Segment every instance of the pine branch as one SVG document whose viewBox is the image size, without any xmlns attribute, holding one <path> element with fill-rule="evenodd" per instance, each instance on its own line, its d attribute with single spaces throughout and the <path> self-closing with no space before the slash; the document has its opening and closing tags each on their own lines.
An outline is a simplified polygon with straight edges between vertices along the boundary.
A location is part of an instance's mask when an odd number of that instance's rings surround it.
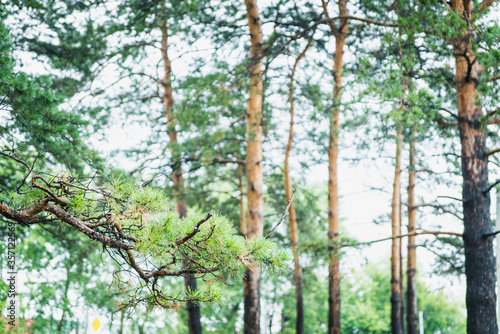
<svg viewBox="0 0 500 334">
<path fill-rule="evenodd" d="M 488 123 L 489 125 L 494 124 L 500 124 L 500 118 L 494 118 L 488 121 Z"/>
<path fill-rule="evenodd" d="M 491 155 L 493 155 L 499 152 L 500 152 L 500 148 L 499 148 L 492 150 L 485 153 L 485 156 L 488 157 Z"/>
<path fill-rule="evenodd" d="M 327 22 L 333 35 L 337 37 L 340 33 L 338 29 L 334 24 L 334 20 L 330 18 L 329 13 L 327 7 L 327 2 L 324 0 L 322 0 L 322 2 L 323 14 L 324 14 L 326 18 L 326 22 Z"/>
<path fill-rule="evenodd" d="M 480 8 L 480 12 L 482 12 L 486 10 L 492 5 L 498 1 L 499 0 L 485 0 L 481 3 Z"/>
<path fill-rule="evenodd" d="M 497 185 L 500 184 L 500 180 L 498 180 L 492 184 L 484 191 L 482 192 L 485 194 L 487 193 Z"/>
<path fill-rule="evenodd" d="M 297 186 L 293 191 L 290 199 L 284 212 L 282 216 L 278 222 L 273 228 L 271 231 L 265 238 L 268 239 L 270 238 L 277 228 L 282 222 L 287 215 L 289 211 L 289 209 L 293 201 L 294 196 L 297 189 Z"/>
<path fill-rule="evenodd" d="M 174 243 L 178 246 L 182 245 L 193 237 L 198 233 L 200 228 L 202 224 L 209 220 L 212 216 L 212 214 L 211 213 L 207 213 L 207 215 L 199 221 L 197 223 L 195 226 L 193 231 L 185 236 L 184 238 L 180 239 L 179 239 Z"/>
<path fill-rule="evenodd" d="M 458 122 L 454 122 L 445 120 L 441 118 L 439 118 L 435 121 L 440 125 L 446 127 L 454 127 L 458 126 Z"/>
<path fill-rule="evenodd" d="M 330 19 L 331 21 L 336 20 L 351 20 L 358 21 L 371 24 L 376 26 L 389 27 L 398 28 L 399 26 L 398 24 L 386 23 L 377 21 L 370 19 L 362 18 L 351 16 L 338 16 Z"/>
<path fill-rule="evenodd" d="M 460 220 L 462 220 L 464 219 L 457 214 L 449 210 L 442 205 L 427 203 L 421 203 L 416 205 L 409 209 L 414 209 L 422 207 L 431 207 L 442 211 L 445 213 L 451 214 Z"/>
<path fill-rule="evenodd" d="M 211 268 L 204 270 L 190 269 L 184 268 L 172 272 L 165 270 L 160 270 L 152 271 L 146 274 L 145 275 L 146 279 L 148 279 L 152 277 L 173 276 L 180 276 L 188 274 L 188 275 L 203 274 L 211 273 L 215 272 L 219 270 L 219 268 Z"/>
<path fill-rule="evenodd" d="M 486 238 L 491 236 L 495 236 L 500 233 L 500 230 L 497 230 L 491 233 L 484 234 L 483 237 Z"/>
<path fill-rule="evenodd" d="M 362 245 L 370 245 L 374 243 L 402 238 L 413 236 L 424 235 L 436 235 L 434 236 L 443 235 L 448 235 L 460 237 L 464 237 L 462 233 L 453 232 L 439 231 L 425 231 L 424 229 L 424 231 L 405 234 L 394 236 L 384 238 L 370 241 L 366 242 L 357 243 L 353 245 L 348 245 L 350 244 L 340 246 L 341 248 L 346 247 L 356 247 Z"/>
<path fill-rule="evenodd" d="M 462 202 L 465 202 L 465 200 L 454 197 L 448 196 L 437 196 L 437 198 L 446 198 L 451 199 Z"/>
<path fill-rule="evenodd" d="M 485 80 L 488 82 L 492 82 L 495 81 L 500 80 L 500 74 L 492 76 Z"/>
</svg>

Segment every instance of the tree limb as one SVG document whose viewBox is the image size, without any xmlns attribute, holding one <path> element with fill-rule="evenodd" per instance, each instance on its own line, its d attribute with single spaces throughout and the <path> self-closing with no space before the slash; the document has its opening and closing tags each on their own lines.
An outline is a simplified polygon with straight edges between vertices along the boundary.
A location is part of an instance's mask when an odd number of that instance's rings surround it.
<svg viewBox="0 0 500 334">
<path fill-rule="evenodd" d="M 96 240 L 109 247 L 114 248 L 118 248 L 128 250 L 133 249 L 134 245 L 125 242 L 120 240 L 114 240 L 106 236 L 101 233 L 86 226 L 84 222 L 74 217 L 53 203 L 49 202 L 46 206 L 46 211 L 52 213 L 62 221 L 72 226 L 79 231 L 87 235 L 91 239 Z"/>
<path fill-rule="evenodd" d="M 485 153 L 485 156 L 488 157 L 491 155 L 493 155 L 499 152 L 500 152 L 500 148 L 499 148 L 492 150 Z"/>
<path fill-rule="evenodd" d="M 271 231 L 265 238 L 268 239 L 270 238 L 277 228 L 282 222 L 288 213 L 289 211 L 289 209 L 293 201 L 294 196 L 297 189 L 297 186 L 293 191 L 290 199 L 284 212 L 282 216 L 278 222 L 273 228 Z"/>
<path fill-rule="evenodd" d="M 464 237 L 462 233 L 453 232 L 435 231 L 425 231 L 424 229 L 424 231 L 405 234 L 394 236 L 389 237 L 375 240 L 366 242 L 357 243 L 353 245 L 342 245 L 339 247 L 356 247 L 362 245 L 370 245 L 374 243 L 402 238 L 411 236 L 426 235 L 436 235 L 434 236 L 443 235 L 448 235 L 460 237 Z"/>
<path fill-rule="evenodd" d="M 327 22 L 333 35 L 338 36 L 340 32 L 339 32 L 338 28 L 333 24 L 334 20 L 330 18 L 329 13 L 327 7 L 327 1 L 323 0 L 321 0 L 322 2 L 323 14 L 324 14 L 326 18 L 326 22 Z"/>
<path fill-rule="evenodd" d="M 483 194 L 486 194 L 487 193 L 497 185 L 500 184 L 500 180 L 497 180 L 497 181 L 490 185 L 487 189 L 483 191 Z"/>
<path fill-rule="evenodd" d="M 491 236 L 495 236 L 500 233 L 500 230 L 497 230 L 491 233 L 488 233 L 483 235 L 483 238 L 486 238 Z"/>
<path fill-rule="evenodd" d="M 415 209 L 421 207 L 430 207 L 443 211 L 444 213 L 448 213 L 454 216 L 460 220 L 462 220 L 464 219 L 457 214 L 449 210 L 442 205 L 427 203 L 421 203 L 419 204 L 418 204 L 408 209 Z"/>
<path fill-rule="evenodd" d="M 207 213 L 207 215 L 198 222 L 197 223 L 194 228 L 195 229 L 184 237 L 184 238 L 176 240 L 175 244 L 178 246 L 179 246 L 183 244 L 196 235 L 199 231 L 200 226 L 207 221 L 212 217 L 212 214 L 211 213 Z"/>
<path fill-rule="evenodd" d="M 435 121 L 440 125 L 446 127 L 454 127 L 458 126 L 458 122 L 453 122 L 449 121 L 439 118 Z"/>
<path fill-rule="evenodd" d="M 398 24 L 386 23 L 377 21 L 370 19 L 362 18 L 351 16 L 338 16 L 328 20 L 328 21 L 339 20 L 353 20 L 371 24 L 377 26 L 388 27 L 392 27 L 396 28 L 400 26 Z"/>
<path fill-rule="evenodd" d="M 495 81 L 500 80 L 500 74 L 492 76 L 485 80 L 488 82 L 492 82 Z"/>
<path fill-rule="evenodd" d="M 493 118 L 488 121 L 488 123 L 489 125 L 494 124 L 500 124 L 500 118 L 496 117 L 498 118 Z"/>
<path fill-rule="evenodd" d="M 20 223 L 23 223 L 31 219 L 40 212 L 44 211 L 48 203 L 48 199 L 44 199 L 34 204 L 31 208 L 26 209 L 19 212 L 0 201 L 0 214 L 6 218 L 7 218 Z"/>
<path fill-rule="evenodd" d="M 211 273 L 215 272 L 219 270 L 219 268 L 212 268 L 204 270 L 190 269 L 184 268 L 172 272 L 162 269 L 164 270 L 159 270 L 148 272 L 150 273 L 145 274 L 146 279 L 148 279 L 152 277 L 171 276 L 180 276 L 188 274 L 188 275 L 203 274 Z"/>
<path fill-rule="evenodd" d="M 499 0 L 483 0 L 483 1 L 480 6 L 480 12 L 482 12 L 489 8 L 491 5 L 498 1 Z"/>
</svg>

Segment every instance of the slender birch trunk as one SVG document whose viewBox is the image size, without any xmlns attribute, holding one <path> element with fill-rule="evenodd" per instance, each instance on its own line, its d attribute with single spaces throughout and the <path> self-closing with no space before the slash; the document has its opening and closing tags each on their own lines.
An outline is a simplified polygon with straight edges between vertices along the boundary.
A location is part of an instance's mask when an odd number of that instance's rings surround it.
<svg viewBox="0 0 500 334">
<path fill-rule="evenodd" d="M 160 23 L 160 27 L 162 35 L 161 46 L 161 50 L 164 72 L 164 76 L 162 80 L 163 93 L 162 100 L 164 110 L 164 114 L 167 119 L 167 131 L 171 145 L 171 149 L 173 165 L 172 178 L 174 186 L 174 199 L 176 211 L 181 218 L 186 217 L 187 212 L 186 203 L 183 198 L 184 182 L 180 151 L 176 148 L 177 140 L 176 120 L 172 113 L 173 103 L 173 98 L 171 82 L 171 62 L 168 53 L 168 45 L 169 31 L 166 21 L 162 20 Z M 189 334 L 202 334 L 201 317 L 200 308 L 189 300 L 186 305 L 188 320 Z M 196 290 L 197 286 L 195 278 L 190 275 L 185 275 L 184 280 L 186 290 Z M 165 0 L 162 0 L 161 7 L 162 14 L 165 12 Z"/>
<path fill-rule="evenodd" d="M 250 76 L 249 95 L 246 116 L 247 148 L 246 165 L 247 187 L 247 237 L 251 238 L 263 235 L 263 208 L 264 200 L 263 196 L 262 143 L 262 125 L 263 81 L 262 77 L 263 41 L 260 18 L 256 0 L 245 0 L 251 46 L 248 70 Z M 254 267 L 247 270 L 244 282 L 244 334 L 260 334 L 260 267 Z"/>
<path fill-rule="evenodd" d="M 339 118 L 342 89 L 343 63 L 344 46 L 348 31 L 348 19 L 341 19 L 339 27 L 336 27 L 331 19 L 327 9 L 327 3 L 322 0 L 323 11 L 328 21 L 332 33 L 335 37 L 335 42 L 334 65 L 333 72 L 334 76 L 333 103 L 328 150 L 329 169 L 328 192 L 328 217 L 329 271 L 329 301 L 328 334 L 339 334 L 341 329 L 340 318 L 340 279 L 339 256 L 339 224 L 338 201 L 338 187 L 337 174 L 338 154 Z M 348 16 L 346 0 L 338 0 L 339 16 Z"/>
<path fill-rule="evenodd" d="M 395 238 L 392 240 L 391 261 L 391 330 L 393 334 L 403 334 L 403 326 L 401 281 L 401 238 Z M 395 236 L 401 235 L 401 213 L 400 209 L 401 203 L 401 155 L 403 138 L 402 137 L 402 129 L 398 125 L 397 129 L 396 142 L 395 169 L 393 188 L 392 207 L 391 219 L 392 227 L 392 235 Z"/>
<path fill-rule="evenodd" d="M 297 247 L 299 238 L 298 235 L 298 229 L 296 213 L 293 201 L 289 208 L 289 220 L 290 236 L 294 260 L 294 277 L 296 293 L 296 310 L 297 314 L 296 319 L 296 334 L 304 334 L 304 310 L 303 301 L 302 278 L 302 272 L 299 261 L 299 252 Z M 299 62 L 304 56 L 312 42 L 311 38 L 307 46 L 297 58 L 292 69 L 290 80 L 288 98 L 290 106 L 290 118 L 289 137 L 285 152 L 284 169 L 284 174 L 285 194 L 286 202 L 290 202 L 292 195 L 292 188 L 289 167 L 289 159 L 293 144 L 294 127 L 294 80 L 297 67 Z"/>
</svg>

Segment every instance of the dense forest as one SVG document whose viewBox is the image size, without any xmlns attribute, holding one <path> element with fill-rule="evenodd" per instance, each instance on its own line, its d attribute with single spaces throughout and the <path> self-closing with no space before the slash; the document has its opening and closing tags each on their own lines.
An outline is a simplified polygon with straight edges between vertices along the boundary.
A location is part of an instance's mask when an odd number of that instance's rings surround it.
<svg viewBox="0 0 500 334">
<path fill-rule="evenodd" d="M 0 206 L 2 263 L 0 332 L 12 333 L 408 333 L 497 333 L 496 248 L 500 225 L 494 199 L 500 204 L 500 131 L 500 4 L 495 0 L 247 0 L 239 2 L 220 0 L 10 0 L 0 2 Z"/>
</svg>

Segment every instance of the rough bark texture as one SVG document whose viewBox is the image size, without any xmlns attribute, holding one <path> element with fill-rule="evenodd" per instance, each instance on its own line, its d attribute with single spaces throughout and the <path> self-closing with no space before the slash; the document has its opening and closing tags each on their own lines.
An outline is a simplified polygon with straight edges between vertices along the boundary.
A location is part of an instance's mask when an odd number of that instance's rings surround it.
<svg viewBox="0 0 500 334">
<path fill-rule="evenodd" d="M 393 334 L 403 334 L 402 298 L 401 283 L 401 238 L 395 238 L 392 240 L 391 261 L 391 330 Z M 398 236 L 401 234 L 401 213 L 400 209 L 401 203 L 401 161 L 402 139 L 402 131 L 399 127 L 397 130 L 396 142 L 395 171 L 393 189 L 391 220 L 392 224 L 392 236 Z"/>
<path fill-rule="evenodd" d="M 407 334 L 418 334 L 418 320 L 417 297 L 416 268 L 416 248 L 415 235 L 410 235 L 408 238 L 407 253 L 407 301 L 406 305 L 407 309 Z M 410 141 L 409 171 L 408 188 L 407 192 L 408 196 L 408 234 L 411 234 L 415 233 L 416 223 L 415 190 L 416 178 L 415 159 L 416 149 L 416 127 L 412 127 Z"/>
<path fill-rule="evenodd" d="M 170 143 L 173 144 L 171 150 L 174 165 L 172 173 L 172 178 L 174 186 L 174 199 L 176 211 L 181 218 L 186 217 L 187 210 L 185 201 L 182 195 L 184 184 L 182 166 L 180 162 L 180 153 L 175 147 L 177 141 L 176 120 L 172 113 L 173 102 L 173 98 L 171 82 L 171 62 L 168 53 L 168 41 L 169 35 L 167 25 L 165 21 L 161 21 L 160 26 L 162 34 L 161 49 L 164 71 L 164 76 L 162 80 L 163 92 L 162 101 L 164 110 L 164 114 L 167 119 L 167 130 Z M 188 321 L 189 334 L 201 334 L 202 332 L 200 308 L 195 304 L 187 301 L 186 306 Z M 196 290 L 197 286 L 195 278 L 191 275 L 184 275 L 184 281 L 186 290 Z M 165 1 L 162 1 L 162 11 L 165 11 Z"/>
<path fill-rule="evenodd" d="M 245 0 L 250 38 L 251 42 L 249 64 L 248 68 L 250 77 L 249 94 L 246 116 L 247 148 L 246 166 L 247 186 L 247 238 L 263 235 L 263 200 L 262 141 L 262 106 L 263 98 L 262 94 L 263 86 L 262 74 L 263 41 L 260 18 L 256 0 Z M 244 282 L 244 333 L 260 333 L 260 267 L 255 267 L 247 270 Z"/>
<path fill-rule="evenodd" d="M 328 151 L 329 162 L 328 199 L 328 228 L 329 260 L 329 299 L 328 334 L 339 334 L 341 326 L 340 321 L 340 283 L 339 250 L 338 245 L 339 239 L 338 187 L 337 174 L 338 147 L 339 123 L 340 104 L 342 89 L 343 61 L 344 48 L 348 30 L 348 22 L 345 18 L 339 21 L 339 28 L 336 27 L 330 19 L 325 1 L 323 1 L 323 11 L 328 20 L 332 33 L 335 37 L 334 70 L 334 78 L 333 103 Z M 344 17 L 348 15 L 346 4 L 346 0 L 338 0 L 339 15 Z"/>
<path fill-rule="evenodd" d="M 297 248 L 299 238 L 298 237 L 298 229 L 296 213 L 293 201 L 289 208 L 289 220 L 290 236 L 294 260 L 294 277 L 296 293 L 296 334 L 304 334 L 304 310 L 303 301 L 302 278 L 302 272 L 299 260 L 299 252 Z M 292 197 L 292 188 L 290 174 L 289 161 L 290 153 L 292 148 L 294 131 L 293 127 L 294 123 L 294 83 L 295 73 L 299 62 L 304 56 L 311 43 L 311 39 L 307 46 L 301 54 L 297 58 L 293 67 L 290 79 L 288 98 L 290 105 L 290 118 L 289 137 L 285 152 L 284 169 L 284 178 L 286 202 L 290 201 Z"/>
<path fill-rule="evenodd" d="M 465 0 L 453 0 L 450 5 L 468 26 L 460 32 L 459 36 L 451 41 L 454 48 L 456 70 L 455 77 L 457 93 L 458 123 L 462 149 L 461 154 L 463 185 L 463 198 L 465 265 L 466 281 L 467 333 L 498 333 L 496 314 L 495 274 L 495 263 L 493 253 L 493 237 L 483 237 L 492 230 L 490 218 L 490 199 L 488 189 L 488 176 L 486 146 L 486 133 L 484 125 L 480 122 L 483 112 L 480 106 L 480 96 L 476 89 L 479 82 L 478 74 L 479 66 L 470 42 L 473 37 L 471 33 L 474 28 L 469 18 L 473 16 L 473 2 Z"/>
</svg>

